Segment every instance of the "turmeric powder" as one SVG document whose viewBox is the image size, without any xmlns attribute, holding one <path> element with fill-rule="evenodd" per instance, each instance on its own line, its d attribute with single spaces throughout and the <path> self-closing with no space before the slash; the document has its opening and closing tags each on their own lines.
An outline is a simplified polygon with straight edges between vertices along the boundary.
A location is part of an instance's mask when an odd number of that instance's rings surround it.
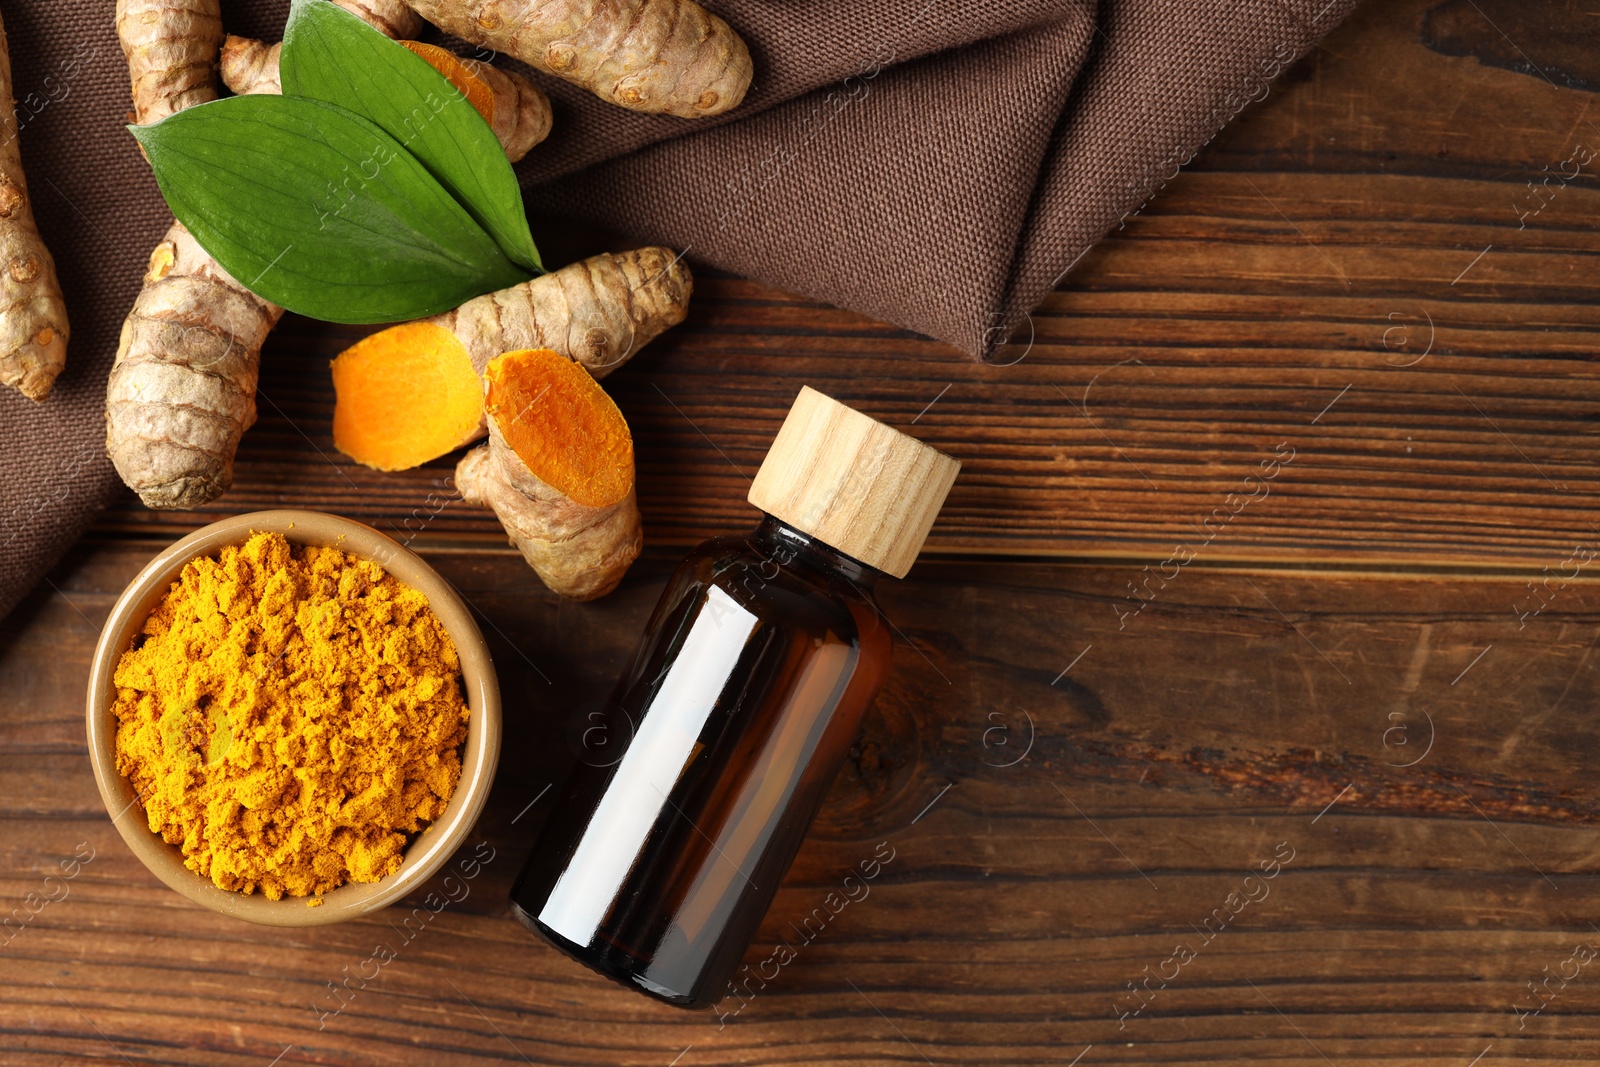
<svg viewBox="0 0 1600 1067">
<path fill-rule="evenodd" d="M 332 548 L 291 545 L 280 533 L 256 533 L 247 542 L 187 563 L 115 670 L 116 766 L 143 798 L 149 827 L 183 852 L 186 865 L 223 889 L 262 893 L 270 899 L 319 895 L 347 882 L 373 882 L 397 871 L 410 838 L 442 815 L 458 782 L 469 711 L 462 692 L 458 651 L 422 595 L 384 572 L 379 565 Z"/>
</svg>

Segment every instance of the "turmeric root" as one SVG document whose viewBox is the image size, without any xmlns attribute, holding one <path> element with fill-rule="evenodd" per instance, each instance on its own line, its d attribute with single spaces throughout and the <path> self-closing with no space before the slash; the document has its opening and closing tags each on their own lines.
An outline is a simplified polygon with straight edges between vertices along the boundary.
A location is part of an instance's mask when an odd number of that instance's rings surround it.
<svg viewBox="0 0 1600 1067">
<path fill-rule="evenodd" d="M 512 541 L 545 584 L 555 592 L 579 600 L 593 599 L 612 591 L 642 549 L 642 530 L 635 497 L 633 448 L 630 430 L 616 406 L 584 367 L 549 349 L 510 352 L 491 361 L 485 372 L 485 407 L 489 416 L 490 441 L 463 457 L 456 470 L 456 485 L 468 503 L 493 509 Z"/>
<path fill-rule="evenodd" d="M 424 30 L 425 22 L 404 0 L 332 0 L 339 6 L 357 15 L 392 39 L 405 40 L 415 38 Z"/>
<path fill-rule="evenodd" d="M 261 94 L 281 94 L 279 71 L 280 43 L 269 45 L 257 40 L 229 35 L 221 47 L 220 70 L 223 83 L 233 92 L 240 95 Z M 420 16 L 401 0 L 332 0 L 335 4 L 356 15 L 392 39 L 407 39 L 417 36 L 425 26 Z"/>
<path fill-rule="evenodd" d="M 214 499 L 231 485 L 233 456 L 240 436 L 254 421 L 259 347 L 283 310 L 247 291 L 205 252 L 182 225 L 175 222 L 152 253 L 142 289 L 122 329 L 117 355 L 107 385 L 107 452 L 122 479 L 151 508 L 193 508 Z M 135 121 L 153 122 L 182 109 L 217 97 L 215 70 L 223 32 L 215 0 L 118 0 L 117 30 L 132 73 Z"/>
<path fill-rule="evenodd" d="M 133 121 L 141 125 L 155 122 L 183 108 L 215 99 L 214 78 L 222 36 L 219 0 L 116 0 L 116 30 L 130 69 L 133 100 Z"/>
<path fill-rule="evenodd" d="M 210 257 L 180 223 L 175 223 L 152 254 L 143 287 L 125 323 L 107 389 L 107 452 L 118 472 L 149 508 L 193 508 L 214 499 L 231 485 L 233 457 L 242 434 L 254 421 L 260 347 L 283 310 L 253 295 Z"/>
<path fill-rule="evenodd" d="M 130 67 L 134 104 L 133 121 L 140 125 L 152 123 L 186 107 L 212 100 L 216 97 L 215 79 L 222 42 L 220 0 L 116 0 L 116 27 L 121 45 Z M 423 30 L 423 19 L 401 0 L 332 0 L 394 39 L 416 37 Z M 276 91 L 278 46 L 255 45 L 249 57 L 234 55 L 235 69 L 248 58 L 260 64 L 270 50 L 272 89 L 256 88 L 253 92 Z"/>
<path fill-rule="evenodd" d="M 401 42 L 452 82 L 487 121 L 513 163 L 518 161 L 536 144 L 548 136 L 553 118 L 548 97 L 524 75 L 497 70 L 490 64 L 460 57 L 443 48 L 411 41 Z M 238 95 L 282 93 L 279 71 L 281 43 L 268 46 L 262 42 L 229 35 L 222 48 L 220 68 L 224 84 Z"/>
<path fill-rule="evenodd" d="M 16 112 L 7 105 L 0 116 L 0 208 L 0 310 L 0 383 L 15 388 L 34 401 L 44 400 L 64 366 L 69 327 L 52 257 L 36 228 L 21 162 Z M 12 101 L 12 86 L 8 39 L 0 22 L 0 101 Z"/>
<path fill-rule="evenodd" d="M 175 222 L 151 255 L 143 287 L 123 327 L 117 355 L 107 385 L 107 452 L 122 479 L 152 509 L 198 508 L 231 486 L 234 456 L 242 433 L 254 423 L 260 347 L 283 310 L 253 294 L 211 258 L 180 223 Z M 217 0 L 118 0 L 117 30 L 131 70 L 136 122 L 147 123 L 217 96 L 216 67 L 222 36 Z M 388 32 L 419 33 L 421 21 L 397 0 L 341 0 L 341 4 Z"/>
<path fill-rule="evenodd" d="M 690 118 L 720 114 L 741 103 L 752 77 L 752 63 L 747 46 L 726 22 L 691 0 L 612 0 L 604 4 L 588 0 L 407 0 L 411 7 L 436 26 L 469 42 L 504 52 L 542 71 L 566 79 L 611 102 L 636 111 Z"/>
<path fill-rule="evenodd" d="M 654 247 L 617 254 L 602 254 L 510 288 L 472 299 L 452 312 L 385 329 L 344 351 L 331 364 L 336 395 L 333 431 L 335 446 L 358 462 L 382 470 L 407 469 L 446 454 L 482 436 L 486 429 L 482 377 L 491 360 L 508 350 L 544 348 L 583 364 L 594 378 L 604 377 L 656 336 L 685 317 L 693 282 L 687 267 L 669 249 Z"/>
<path fill-rule="evenodd" d="M 282 95 L 280 68 L 281 42 L 269 45 L 262 41 L 229 34 L 223 42 L 220 58 L 220 74 L 224 85 L 237 95 Z"/>
</svg>

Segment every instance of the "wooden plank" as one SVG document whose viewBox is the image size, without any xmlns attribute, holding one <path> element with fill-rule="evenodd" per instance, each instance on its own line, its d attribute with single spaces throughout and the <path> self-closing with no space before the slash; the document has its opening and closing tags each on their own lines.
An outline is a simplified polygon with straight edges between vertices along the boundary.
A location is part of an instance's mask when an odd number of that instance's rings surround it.
<svg viewBox="0 0 1600 1067">
<path fill-rule="evenodd" d="M 1591 165 L 1573 180 L 1552 179 L 1580 146 L 1600 147 L 1593 93 L 1505 67 L 1503 39 L 1458 5 L 1432 18 L 1425 0 L 1364 7 L 1137 215 L 1085 258 L 991 367 L 901 330 L 703 269 L 690 319 L 608 382 L 637 434 L 642 508 L 651 540 L 677 546 L 748 521 L 745 487 L 793 394 L 808 381 L 959 456 L 966 467 L 930 543 L 947 552 L 1165 558 L 1281 442 L 1297 451 L 1282 479 L 1204 547 L 1212 560 L 1503 563 L 1547 566 L 1589 533 L 1600 501 L 1597 263 L 1600 198 Z M 322 507 L 432 542 L 504 543 L 491 517 L 453 500 L 448 460 L 402 475 L 364 471 L 331 448 L 328 359 L 361 332 L 289 320 L 268 346 L 259 422 L 241 449 L 236 490 L 197 514 L 149 513 L 129 498 L 103 520 L 101 531 L 175 534 L 222 514 L 281 505 Z M 1568 22 L 1517 17 L 1523 48 L 1558 57 Z"/>
<path fill-rule="evenodd" d="M 1224 568 L 1197 559 L 1159 587 L 1140 566 L 925 561 L 880 596 L 902 633 L 892 677 L 746 961 L 758 968 L 785 936 L 797 958 L 716 1014 L 678 1012 L 617 989 L 525 935 L 506 915 L 506 891 L 549 804 L 540 794 L 575 758 L 568 729 L 617 673 L 672 561 L 653 551 L 613 596 L 588 606 L 557 602 L 518 561 L 490 553 L 436 553 L 431 558 L 485 618 L 507 704 L 507 737 L 496 788 L 475 835 L 496 851 L 456 903 L 406 937 L 405 906 L 312 933 L 254 928 L 194 908 L 148 875 L 114 834 L 82 753 L 82 679 L 99 620 L 157 544 L 117 541 L 83 545 L 0 630 L 0 916 L 42 889 L 45 872 L 83 843 L 95 858 L 0 950 L 0 1059 L 49 1064 L 70 1056 L 201 1064 L 296 1063 L 848 1064 L 1232 1063 L 1401 1065 L 1420 1062 L 1591 1061 L 1600 1053 L 1600 986 L 1589 962 L 1535 1016 L 1527 983 L 1572 968 L 1573 945 L 1600 944 L 1585 903 L 1597 884 L 1600 806 L 1593 787 L 1600 586 L 1587 559 L 1560 560 L 1535 594 L 1527 577 L 1388 575 Z M 806 944 L 792 930 L 885 841 L 895 854 L 864 898 L 845 906 Z M 1245 880 L 1276 852 L 1287 859 L 1272 880 Z M 398 955 L 383 967 L 368 962 L 380 942 Z M 327 988 L 356 975 L 341 1002 Z"/>
</svg>

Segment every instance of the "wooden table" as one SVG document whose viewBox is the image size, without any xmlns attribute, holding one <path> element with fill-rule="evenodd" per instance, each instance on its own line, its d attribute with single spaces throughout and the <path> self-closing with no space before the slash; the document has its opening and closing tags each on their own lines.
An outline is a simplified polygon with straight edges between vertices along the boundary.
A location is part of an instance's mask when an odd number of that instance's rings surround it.
<svg viewBox="0 0 1600 1067">
<path fill-rule="evenodd" d="M 691 319 L 608 382 L 635 429 L 650 550 L 617 594 L 592 606 L 556 602 L 510 552 L 488 518 L 452 499 L 448 463 L 394 476 L 354 467 L 330 446 L 327 359 L 353 335 L 293 321 L 278 332 L 265 361 L 260 422 L 242 446 L 237 489 L 201 514 L 163 516 L 120 505 L 0 629 L 0 900 L 13 919 L 0 947 L 0 1054 L 8 1064 L 51 1064 L 75 1057 L 184 1064 L 930 1064 L 1594 1062 L 1600 1055 L 1600 787 L 1596 786 L 1600 384 L 1600 188 L 1569 162 L 1600 147 L 1600 19 L 1581 5 L 1409 0 L 1362 9 L 1071 274 L 999 363 L 983 367 L 918 336 L 737 279 L 702 272 Z M 613 679 L 677 552 L 705 534 L 752 524 L 746 482 L 800 383 L 809 382 L 961 457 L 967 464 L 922 564 L 881 596 L 903 633 L 893 676 L 748 958 L 755 962 L 885 842 L 894 860 L 764 987 L 712 1014 L 683 1013 L 622 992 L 533 940 L 507 918 L 506 892 L 567 765 L 570 715 Z M 390 528 L 427 554 L 487 619 L 511 720 L 498 780 L 476 835 L 495 855 L 460 899 L 407 939 L 388 913 L 307 933 L 251 927 L 196 909 L 147 875 L 110 827 L 85 760 L 81 696 L 92 641 L 117 592 L 161 543 L 216 515 L 282 504 L 327 509 Z M 92 857 L 62 889 L 44 876 L 73 851 Z"/>
</svg>

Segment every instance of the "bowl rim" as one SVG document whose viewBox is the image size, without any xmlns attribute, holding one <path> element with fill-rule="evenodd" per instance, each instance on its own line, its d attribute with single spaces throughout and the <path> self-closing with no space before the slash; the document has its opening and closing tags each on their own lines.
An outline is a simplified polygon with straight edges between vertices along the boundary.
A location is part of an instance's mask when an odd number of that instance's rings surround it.
<svg viewBox="0 0 1600 1067">
<path fill-rule="evenodd" d="M 486 803 L 497 768 L 501 739 L 501 706 L 497 678 L 488 647 L 464 598 L 429 563 L 388 535 L 355 520 L 309 510 L 281 509 L 245 513 L 214 522 L 179 539 L 145 565 L 122 592 L 104 623 L 93 655 L 86 697 L 86 725 L 89 756 L 101 798 L 123 840 L 150 871 L 176 892 L 214 911 L 253 923 L 287 927 L 319 926 L 351 919 L 386 907 L 420 887 L 446 863 L 471 832 Z M 242 542 L 255 532 L 281 532 L 291 543 L 334 547 L 375 562 L 401 582 L 422 593 L 457 647 L 470 712 L 460 778 L 444 813 L 407 846 L 399 870 L 373 883 L 348 883 L 321 895 L 321 906 L 307 906 L 308 897 L 284 897 L 274 902 L 258 892 L 248 894 L 219 888 L 210 879 L 184 866 L 181 851 L 150 829 L 132 783 L 115 766 L 114 670 L 141 625 L 187 562 Z"/>
</svg>

